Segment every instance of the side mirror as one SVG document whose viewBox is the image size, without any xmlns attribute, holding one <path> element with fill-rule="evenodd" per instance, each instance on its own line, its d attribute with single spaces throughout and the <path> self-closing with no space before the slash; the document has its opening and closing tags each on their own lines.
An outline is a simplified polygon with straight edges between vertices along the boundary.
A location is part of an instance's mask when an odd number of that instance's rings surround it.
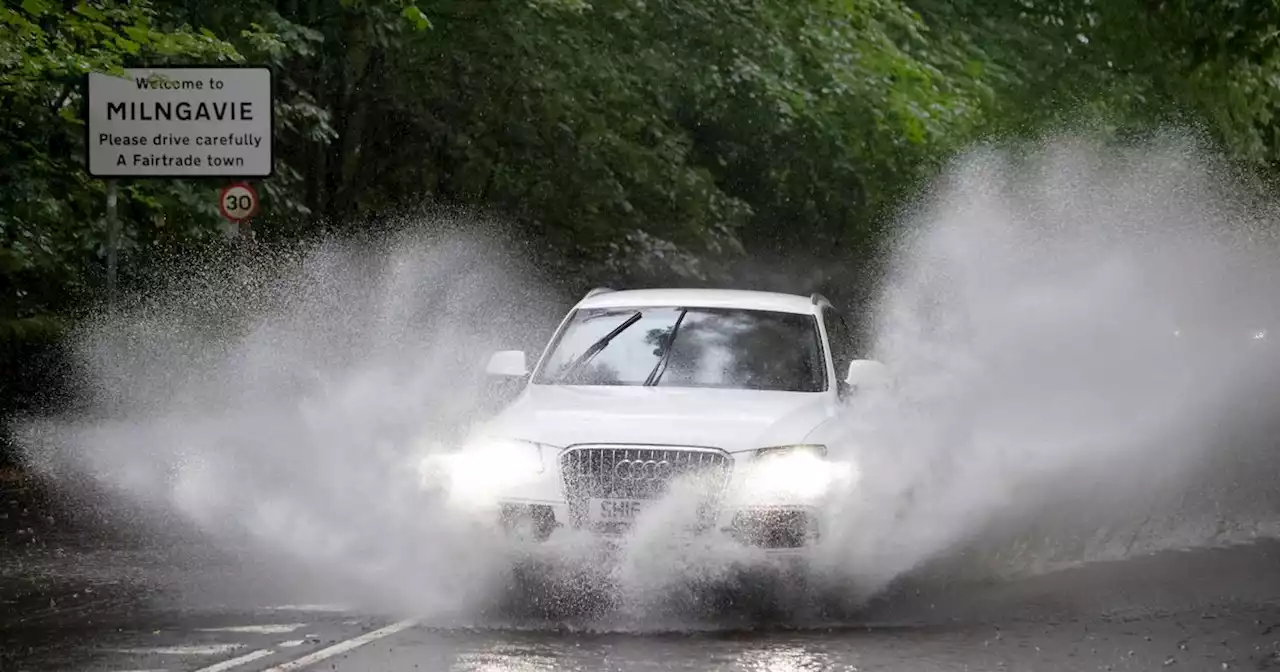
<svg viewBox="0 0 1280 672">
<path fill-rule="evenodd" d="M 490 358 L 486 368 L 486 373 L 490 375 L 514 377 L 522 377 L 529 374 L 525 352 L 516 350 L 500 351 L 493 354 Z"/>
<path fill-rule="evenodd" d="M 845 377 L 842 382 L 851 390 L 862 391 L 874 389 L 883 390 L 891 387 L 893 382 L 891 374 L 887 366 L 876 360 L 855 360 L 850 363 Z"/>
</svg>

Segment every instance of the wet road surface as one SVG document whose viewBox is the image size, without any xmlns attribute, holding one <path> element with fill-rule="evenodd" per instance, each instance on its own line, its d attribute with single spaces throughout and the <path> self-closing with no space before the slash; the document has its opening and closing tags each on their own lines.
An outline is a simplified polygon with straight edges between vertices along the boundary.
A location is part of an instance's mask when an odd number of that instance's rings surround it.
<svg viewBox="0 0 1280 672">
<path fill-rule="evenodd" d="M 211 549 L 192 539 L 94 541 L 53 537 L 8 526 L 0 554 L 0 670 L 228 672 L 457 670 L 494 671 L 569 670 L 874 670 L 927 672 L 942 670 L 1280 670 L 1280 543 L 1266 541 L 1227 549 L 1175 552 L 1085 567 L 1027 579 L 979 585 L 920 580 L 875 603 L 855 620 L 800 630 L 781 622 L 753 629 L 634 633 L 532 628 L 449 628 L 423 621 L 386 616 L 351 607 L 298 574 L 266 575 L 248 560 Z"/>
<path fill-rule="evenodd" d="M 153 593 L 141 600 L 127 590 L 104 588 L 89 595 L 69 595 L 47 609 L 7 615 L 4 631 L 5 670 L 66 670 L 277 671 L 307 669 L 349 671 L 386 670 L 1065 670 L 1280 670 L 1280 604 L 1273 575 L 1280 572 L 1280 548 L 1266 544 L 1228 550 L 1155 557 L 1035 579 L 1016 585 L 941 588 L 933 595 L 904 596 L 867 614 L 866 624 L 795 630 L 777 626 L 756 631 L 635 634 L 440 628 L 341 609 L 341 605 L 210 603 L 204 607 L 168 606 Z"/>
</svg>

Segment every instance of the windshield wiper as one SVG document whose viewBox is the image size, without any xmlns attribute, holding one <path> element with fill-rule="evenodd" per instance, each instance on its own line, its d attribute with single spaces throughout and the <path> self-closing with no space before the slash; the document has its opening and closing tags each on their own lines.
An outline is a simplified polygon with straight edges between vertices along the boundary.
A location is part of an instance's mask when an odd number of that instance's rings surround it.
<svg viewBox="0 0 1280 672">
<path fill-rule="evenodd" d="M 566 368 L 564 373 L 558 378 L 562 381 L 568 380 L 576 371 L 586 364 L 601 351 L 617 336 L 642 318 L 642 313 L 637 311 L 626 320 L 590 346 L 571 364 Z"/>
<path fill-rule="evenodd" d="M 668 336 L 661 356 L 659 360 L 651 371 L 644 384 L 646 386 L 656 386 L 658 381 L 665 372 L 675 340 L 678 330 L 688 311 L 686 308 L 679 315 L 672 328 L 671 332 Z"/>
</svg>

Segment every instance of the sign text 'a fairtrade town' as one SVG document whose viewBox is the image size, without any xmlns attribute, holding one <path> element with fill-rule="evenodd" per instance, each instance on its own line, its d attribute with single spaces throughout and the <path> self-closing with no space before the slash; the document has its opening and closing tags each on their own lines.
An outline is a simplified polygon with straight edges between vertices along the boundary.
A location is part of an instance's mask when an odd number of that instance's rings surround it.
<svg viewBox="0 0 1280 672">
<path fill-rule="evenodd" d="M 98 73 L 90 74 L 88 86 L 88 171 L 94 177 L 266 177 L 273 173 L 272 123 L 272 77 L 269 68 L 141 68 L 128 70 L 128 78 Z"/>
</svg>

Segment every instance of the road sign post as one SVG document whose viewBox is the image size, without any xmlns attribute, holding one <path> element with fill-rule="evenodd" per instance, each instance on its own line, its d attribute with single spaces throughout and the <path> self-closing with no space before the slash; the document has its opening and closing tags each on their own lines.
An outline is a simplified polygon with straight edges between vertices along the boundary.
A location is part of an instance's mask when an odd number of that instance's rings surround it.
<svg viewBox="0 0 1280 672">
<path fill-rule="evenodd" d="M 245 182 L 239 182 L 223 188 L 219 196 L 219 210 L 223 217 L 237 226 L 238 236 L 243 249 L 247 249 L 253 242 L 253 233 L 250 223 L 251 219 L 258 213 L 260 203 L 257 191 L 249 184 Z"/>
<path fill-rule="evenodd" d="M 107 297 L 109 310 L 114 310 L 116 301 L 117 266 L 120 231 L 120 225 L 117 208 L 118 200 L 118 187 L 116 179 L 109 179 L 107 183 L 106 202 L 106 214 L 107 236 L 106 250 L 107 262 Z"/>
</svg>

